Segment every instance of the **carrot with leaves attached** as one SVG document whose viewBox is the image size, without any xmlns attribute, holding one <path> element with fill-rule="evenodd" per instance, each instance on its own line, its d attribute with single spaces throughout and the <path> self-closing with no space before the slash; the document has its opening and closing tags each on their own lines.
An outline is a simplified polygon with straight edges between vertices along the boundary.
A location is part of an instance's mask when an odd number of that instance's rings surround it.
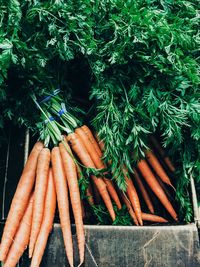
<svg viewBox="0 0 200 267">
<path fill-rule="evenodd" d="M 33 194 L 30 198 L 28 205 L 26 209 L 23 217 L 21 221 L 18 229 L 15 236 L 10 249 L 7 256 L 6 260 L 3 266 L 6 267 L 15 267 L 17 264 L 20 258 L 24 252 L 27 247 L 29 240 L 30 235 L 32 218 L 33 208 Z"/>
<path fill-rule="evenodd" d="M 137 173 L 136 169 L 134 169 L 134 179 L 136 182 L 140 190 L 144 200 L 148 208 L 151 213 L 154 213 L 154 208 L 152 202 L 148 193 L 140 177 L 138 171 Z"/>
<path fill-rule="evenodd" d="M 67 138 L 71 146 L 73 151 L 77 154 L 78 157 L 81 161 L 87 168 L 91 168 L 95 169 L 95 166 L 91 158 L 84 145 L 79 137 L 76 133 L 70 133 Z M 91 177 L 97 188 L 109 212 L 112 219 L 113 220 L 115 220 L 115 214 L 111 200 L 109 195 L 107 189 L 106 185 L 102 178 L 97 178 L 96 176 L 92 175 L 91 176 Z"/>
<path fill-rule="evenodd" d="M 97 169 L 102 170 L 106 168 L 106 166 L 101 159 L 95 149 L 88 136 L 84 131 L 82 128 L 77 128 L 75 131 L 75 132 L 79 137 L 82 141 L 94 164 Z M 103 179 L 107 186 L 107 189 L 111 197 L 114 201 L 119 209 L 121 209 L 121 204 L 118 196 L 114 186 L 111 180 L 104 177 L 103 178 Z"/>
<path fill-rule="evenodd" d="M 72 156 L 72 152 L 66 140 L 65 139 L 65 143 L 60 143 L 59 146 L 62 159 L 65 172 L 69 189 L 70 196 L 72 208 L 74 216 L 75 221 L 78 244 L 80 260 L 80 266 L 84 261 L 85 242 L 84 229 L 82 217 L 82 214 L 81 201 L 78 183 L 77 172 L 77 170 L 76 165 Z"/>
<path fill-rule="evenodd" d="M 163 159 L 166 165 L 171 172 L 175 172 L 175 168 L 170 159 L 166 154 L 164 150 L 161 146 L 159 142 L 157 140 L 152 134 L 150 137 L 150 140 L 153 145 Z"/>
<path fill-rule="evenodd" d="M 140 225 L 143 225 L 141 213 L 141 208 L 139 198 L 136 190 L 131 179 L 127 177 L 126 170 L 124 170 L 124 177 L 127 185 L 126 190 L 127 195 L 130 201 L 135 213 L 137 218 Z"/>
<path fill-rule="evenodd" d="M 51 155 L 51 159 L 53 172 L 54 182 L 56 190 L 56 194 L 57 198 L 59 213 L 60 220 L 62 232 L 63 232 L 63 236 L 66 252 L 70 267 L 74 266 L 73 265 L 73 246 L 71 228 L 70 220 L 69 205 L 69 198 L 68 193 L 67 182 L 63 167 L 62 159 L 60 153 L 59 147 L 54 147 L 52 150 Z"/>
<path fill-rule="evenodd" d="M 126 206 L 129 213 L 134 222 L 137 226 L 139 225 L 138 220 L 135 214 L 135 212 L 134 212 L 129 199 L 128 198 L 125 193 L 121 192 L 120 193 L 121 197 L 123 201 Z"/>
<path fill-rule="evenodd" d="M 160 216 L 154 215 L 155 214 L 142 213 L 142 218 L 144 221 L 148 221 L 160 223 L 164 223 L 168 222 L 166 219 Z"/>
<path fill-rule="evenodd" d="M 45 203 L 45 196 L 47 188 L 49 172 L 50 160 L 50 150 L 47 148 L 43 148 L 39 155 L 36 173 L 35 192 L 35 194 L 33 206 L 33 218 L 32 222 L 30 239 L 29 246 L 29 259 L 30 257 L 31 259 L 37 237 L 39 233 L 42 222 Z"/>
<path fill-rule="evenodd" d="M 137 166 L 141 173 L 144 178 L 152 190 L 159 199 L 163 205 L 174 219 L 174 220 L 178 221 L 177 215 L 173 207 L 167 197 L 165 193 L 159 184 L 157 180 L 151 170 L 146 161 L 143 159 L 138 162 Z"/>
<path fill-rule="evenodd" d="M 175 189 L 171 182 L 169 177 L 166 173 L 159 161 L 152 151 L 149 150 L 145 152 L 145 155 L 147 160 L 155 172 L 162 181 L 173 188 L 175 191 Z"/>
<path fill-rule="evenodd" d="M 81 127 L 81 128 L 85 133 L 88 137 L 93 145 L 97 153 L 100 158 L 104 155 L 103 154 L 100 148 L 98 143 L 92 133 L 88 126 L 84 125 L 82 126 Z"/>
<path fill-rule="evenodd" d="M 0 261 L 5 261 L 8 252 L 13 239 L 18 228 L 21 220 L 24 214 L 26 208 L 34 185 L 38 156 L 43 147 L 43 145 L 41 142 L 37 142 L 34 146 L 25 165 L 14 196 L 11 205 L 7 219 L 4 229 L 0 247 Z"/>
<path fill-rule="evenodd" d="M 45 202 L 44 212 L 43 219 L 39 234 L 36 241 L 34 250 L 31 262 L 31 267 L 39 267 L 43 256 L 48 239 L 50 233 L 52 229 L 55 212 L 56 206 L 56 198 L 55 185 L 54 185 L 52 169 L 50 169 L 49 174 L 47 189 L 46 193 Z"/>
</svg>

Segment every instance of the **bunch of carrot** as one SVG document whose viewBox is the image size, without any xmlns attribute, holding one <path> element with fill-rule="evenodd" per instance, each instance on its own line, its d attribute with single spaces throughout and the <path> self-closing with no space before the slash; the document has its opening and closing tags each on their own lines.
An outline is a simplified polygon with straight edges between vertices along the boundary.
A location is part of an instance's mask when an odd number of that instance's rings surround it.
<svg viewBox="0 0 200 267">
<path fill-rule="evenodd" d="M 110 180 L 108 177 L 108 169 L 103 159 L 103 152 L 104 148 L 103 143 L 97 139 L 86 125 L 78 125 L 75 117 L 71 116 L 56 104 L 52 108 L 52 112 L 62 115 L 60 118 L 62 125 L 52 119 L 48 119 L 49 113 L 45 112 L 39 107 L 48 120 L 45 124 L 46 139 L 42 134 L 43 142 L 38 141 L 34 146 L 25 165 L 14 196 L 11 205 L 4 229 L 0 247 L 0 261 L 5 262 L 4 267 L 11 267 L 16 265 L 27 246 L 29 246 L 29 256 L 31 259 L 31 267 L 40 266 L 50 232 L 52 228 L 57 202 L 66 253 L 70 266 L 74 266 L 73 257 L 73 245 L 72 238 L 69 206 L 71 202 L 76 228 L 80 261 L 79 267 L 84 262 L 85 240 L 83 221 L 84 217 L 84 203 L 81 197 L 79 186 L 79 179 L 82 167 L 93 171 L 90 177 L 91 179 L 87 188 L 86 192 L 88 203 L 93 207 L 96 203 L 102 199 L 104 204 L 108 211 L 113 222 L 116 218 L 116 209 L 120 210 L 124 203 L 135 225 L 143 225 L 143 221 L 148 221 L 164 223 L 168 220 L 155 214 L 155 209 L 151 195 L 153 193 L 160 201 L 164 207 L 175 221 L 178 221 L 177 215 L 170 201 L 168 192 L 166 185 L 174 189 L 169 177 L 167 173 L 176 171 L 174 167 L 155 137 L 151 135 L 150 139 L 152 146 L 160 155 L 159 160 L 153 150 L 149 150 L 145 151 L 145 158 L 139 161 L 133 169 L 133 174 L 129 174 L 125 165 L 122 169 L 126 183 L 126 191 L 122 192 L 117 185 L 117 176 Z M 145 203 L 150 213 L 142 212 L 141 201 Z M 54 145 L 51 151 L 45 140 L 50 140 L 51 137 Z M 60 131 L 61 129 L 67 135 L 62 135 Z M 139 198 L 138 191 L 139 189 L 142 199 Z M 149 187 L 152 192 L 149 195 Z"/>
<path fill-rule="evenodd" d="M 62 142 L 51 150 L 43 146 L 43 142 L 37 142 L 34 146 L 25 165 L 14 196 L 11 205 L 4 229 L 0 247 L 0 260 L 4 262 L 4 267 L 11 267 L 16 265 L 27 246 L 29 246 L 29 256 L 31 258 L 31 267 L 41 266 L 40 265 L 49 235 L 52 229 L 56 207 L 56 199 L 58 206 L 59 214 L 66 252 L 70 266 L 74 266 L 73 261 L 73 248 L 69 207 L 69 200 L 70 198 L 76 226 L 78 243 L 80 258 L 80 266 L 84 260 L 84 253 L 85 241 L 80 194 L 78 185 L 76 165 L 71 155 L 70 147 L 64 138 Z"/>
</svg>

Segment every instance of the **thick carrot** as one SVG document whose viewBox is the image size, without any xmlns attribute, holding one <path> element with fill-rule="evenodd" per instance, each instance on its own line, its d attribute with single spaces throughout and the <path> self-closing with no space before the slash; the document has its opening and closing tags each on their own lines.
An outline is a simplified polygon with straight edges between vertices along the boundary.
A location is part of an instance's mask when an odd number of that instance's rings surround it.
<svg viewBox="0 0 200 267">
<path fill-rule="evenodd" d="M 137 218 L 134 211 L 133 210 L 133 209 L 129 200 L 126 195 L 122 192 L 120 192 L 121 197 L 128 210 L 129 213 L 134 222 L 138 227 L 139 224 Z"/>
<path fill-rule="evenodd" d="M 140 190 L 144 200 L 148 208 L 151 213 L 154 213 L 154 208 L 152 202 L 148 193 L 140 177 L 138 171 L 137 173 L 136 169 L 134 169 L 134 178 Z"/>
<path fill-rule="evenodd" d="M 0 261 L 5 261 L 8 251 L 18 227 L 23 216 L 29 200 L 31 192 L 33 188 L 35 180 L 36 167 L 37 165 L 38 156 L 43 147 L 43 145 L 41 142 L 37 142 L 34 146 L 25 165 L 14 196 L 11 205 L 5 226 L 1 242 L 0 249 Z"/>
<path fill-rule="evenodd" d="M 78 244 L 80 260 L 80 266 L 84 261 L 85 243 L 84 228 L 83 224 L 82 215 L 81 201 L 78 183 L 77 173 L 76 169 L 76 165 L 71 155 L 73 153 L 72 152 L 66 140 L 65 139 L 65 143 L 60 143 L 59 146 L 62 159 L 65 172 L 69 189 L 70 196 L 72 208 L 74 216 L 75 221 Z"/>
<path fill-rule="evenodd" d="M 140 225 L 143 225 L 141 213 L 141 208 L 140 203 L 137 192 L 133 184 L 132 180 L 128 178 L 125 172 L 127 171 L 124 171 L 124 175 L 127 186 L 126 192 L 133 208 L 137 218 Z"/>
<path fill-rule="evenodd" d="M 33 194 L 30 198 L 28 205 L 26 209 L 23 217 L 20 223 L 19 227 L 17 231 L 10 249 L 7 256 L 5 264 L 2 266 L 7 267 L 15 267 L 26 248 L 28 244 L 30 235 L 32 218 L 33 204 Z"/>
<path fill-rule="evenodd" d="M 166 165 L 170 171 L 175 172 L 175 168 L 172 163 L 168 156 L 166 154 L 164 150 L 160 144 L 157 140 L 152 134 L 150 137 L 150 140 L 153 145 L 163 159 Z"/>
<path fill-rule="evenodd" d="M 163 205 L 174 219 L 174 220 L 178 221 L 177 215 L 175 211 L 167 197 L 165 193 L 159 184 L 155 177 L 150 168 L 145 160 L 140 160 L 137 166 L 141 173 L 144 178 L 152 190 L 159 199 Z"/>
<path fill-rule="evenodd" d="M 148 221 L 162 223 L 168 222 L 165 218 L 152 214 L 142 213 L 142 218 L 144 221 Z"/>
<path fill-rule="evenodd" d="M 63 236 L 66 252 L 70 267 L 73 266 L 73 246 L 71 228 L 70 222 L 69 205 L 69 200 L 67 184 L 66 178 L 63 167 L 62 160 L 59 149 L 59 147 L 54 147 L 52 150 L 51 155 L 51 159 L 53 171 L 54 182 L 56 190 L 57 199 L 59 212 L 60 221 L 63 234 Z"/>
<path fill-rule="evenodd" d="M 54 183 L 53 178 L 52 170 L 50 168 L 49 175 L 47 189 L 45 200 L 45 204 L 44 211 L 43 219 L 39 234 L 36 241 L 32 259 L 31 262 L 31 267 L 39 267 L 43 256 L 48 239 L 50 233 L 52 229 L 55 212 L 56 206 L 56 195 Z"/>
<path fill-rule="evenodd" d="M 101 170 L 106 168 L 106 166 L 101 159 L 95 149 L 88 136 L 84 131 L 82 128 L 77 128 L 75 131 L 79 137 L 82 141 L 85 146 L 86 149 L 90 156 L 93 161 L 96 168 Z M 114 201 L 119 209 L 121 209 L 121 204 L 118 196 L 114 186 L 111 180 L 107 179 L 108 178 L 103 177 L 103 179 L 107 186 L 107 189 L 111 197 Z"/>
<path fill-rule="evenodd" d="M 37 237 L 39 233 L 42 222 L 45 203 L 45 196 L 47 188 L 49 172 L 50 160 L 50 150 L 47 148 L 43 148 L 39 155 L 38 160 L 38 162 L 36 172 L 35 193 L 34 201 L 33 206 L 33 218 L 32 222 L 30 239 L 29 246 L 29 259 L 30 257 L 31 259 Z"/>
<path fill-rule="evenodd" d="M 97 153 L 100 158 L 104 155 L 103 154 L 100 148 L 98 143 L 92 133 L 88 126 L 84 125 L 81 127 L 85 133 L 86 134 L 93 145 Z"/>
<path fill-rule="evenodd" d="M 84 165 L 89 168 L 95 168 L 95 166 L 91 158 L 84 145 L 79 137 L 76 133 L 70 133 L 67 138 L 73 150 Z M 92 175 L 91 176 L 91 177 L 97 187 L 104 202 L 109 212 L 112 219 L 113 220 L 115 220 L 115 214 L 111 200 L 107 190 L 106 185 L 102 178 L 97 178 L 96 176 Z"/>
<path fill-rule="evenodd" d="M 159 177 L 162 181 L 170 186 L 175 190 L 175 189 L 171 182 L 169 177 L 166 173 L 162 166 L 161 165 L 159 161 L 152 151 L 149 150 L 145 152 L 145 155 L 147 160 L 155 172 Z"/>
</svg>

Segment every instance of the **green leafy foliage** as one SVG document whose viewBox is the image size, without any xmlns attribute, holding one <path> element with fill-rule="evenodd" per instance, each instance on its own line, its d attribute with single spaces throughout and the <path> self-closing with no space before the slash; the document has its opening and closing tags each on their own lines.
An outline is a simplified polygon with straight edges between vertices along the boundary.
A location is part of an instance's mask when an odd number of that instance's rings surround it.
<svg viewBox="0 0 200 267">
<path fill-rule="evenodd" d="M 200 39 L 198 26 L 199 24 L 198 1 L 149 0 L 133 1 L 112 0 L 92 1 L 57 0 L 45 1 L 36 0 L 32 1 L 2 0 L 0 14 L 0 127 L 3 128 L 6 120 L 11 120 L 19 125 L 24 124 L 32 129 L 36 129 L 35 124 L 38 120 L 38 113 L 30 97 L 34 93 L 38 99 L 59 85 L 65 92 L 67 97 L 77 98 L 76 86 L 83 72 L 88 82 L 82 87 L 80 83 L 79 99 L 88 94 L 86 87 L 90 87 L 90 98 L 93 106 L 89 113 L 94 127 L 105 144 L 105 161 L 112 160 L 112 173 L 120 188 L 124 190 L 126 186 L 123 179 L 122 168 L 124 164 L 131 170 L 137 160 L 143 156 L 143 149 L 148 146 L 148 133 L 155 132 L 162 136 L 163 144 L 177 167 L 177 198 L 180 202 L 182 211 L 187 221 L 191 220 L 192 212 L 190 201 L 189 182 L 190 176 L 194 177 L 196 184 L 199 189 L 200 166 L 199 149 L 200 128 L 199 57 L 198 51 Z"/>
</svg>

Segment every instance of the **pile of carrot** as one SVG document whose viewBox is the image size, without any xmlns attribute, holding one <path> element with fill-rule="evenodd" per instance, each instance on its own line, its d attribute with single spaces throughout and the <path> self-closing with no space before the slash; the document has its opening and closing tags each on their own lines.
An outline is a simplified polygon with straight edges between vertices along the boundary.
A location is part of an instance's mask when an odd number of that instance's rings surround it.
<svg viewBox="0 0 200 267">
<path fill-rule="evenodd" d="M 85 244 L 85 238 L 83 221 L 84 219 L 84 203 L 81 198 L 78 180 L 82 167 L 101 170 L 102 172 L 101 176 L 90 175 L 90 182 L 86 192 L 89 205 L 93 206 L 101 199 L 106 207 L 112 220 L 116 220 L 116 214 L 115 209 L 120 209 L 125 205 L 135 225 L 143 225 L 143 221 L 157 222 L 162 223 L 169 221 L 155 213 L 154 201 L 152 195 L 160 201 L 173 220 L 178 221 L 177 213 L 170 201 L 168 194 L 168 187 L 174 189 L 168 173 L 176 171 L 174 167 L 162 148 L 153 135 L 150 139 L 153 150 L 145 151 L 145 158 L 139 161 L 133 170 L 133 174 L 129 173 L 125 165 L 123 168 L 124 178 L 127 185 L 125 193 L 118 189 L 116 181 L 117 177 L 108 180 L 108 175 L 107 167 L 103 160 L 103 145 L 96 139 L 91 131 L 86 125 L 82 125 L 62 138 L 58 145 L 50 149 L 45 147 L 43 143 L 38 141 L 34 146 L 25 165 L 14 196 L 11 205 L 4 229 L 0 247 L 0 261 L 4 262 L 4 267 L 14 267 L 17 263 L 25 250 L 28 246 L 32 267 L 40 266 L 49 235 L 52 229 L 56 207 L 57 204 L 66 253 L 68 260 L 70 266 L 74 266 L 73 255 L 73 245 L 71 229 L 70 212 L 70 202 L 71 204 L 76 228 L 80 261 L 79 267 L 84 262 Z M 149 213 L 143 212 L 141 206 L 141 202 L 145 203 Z"/>
</svg>

